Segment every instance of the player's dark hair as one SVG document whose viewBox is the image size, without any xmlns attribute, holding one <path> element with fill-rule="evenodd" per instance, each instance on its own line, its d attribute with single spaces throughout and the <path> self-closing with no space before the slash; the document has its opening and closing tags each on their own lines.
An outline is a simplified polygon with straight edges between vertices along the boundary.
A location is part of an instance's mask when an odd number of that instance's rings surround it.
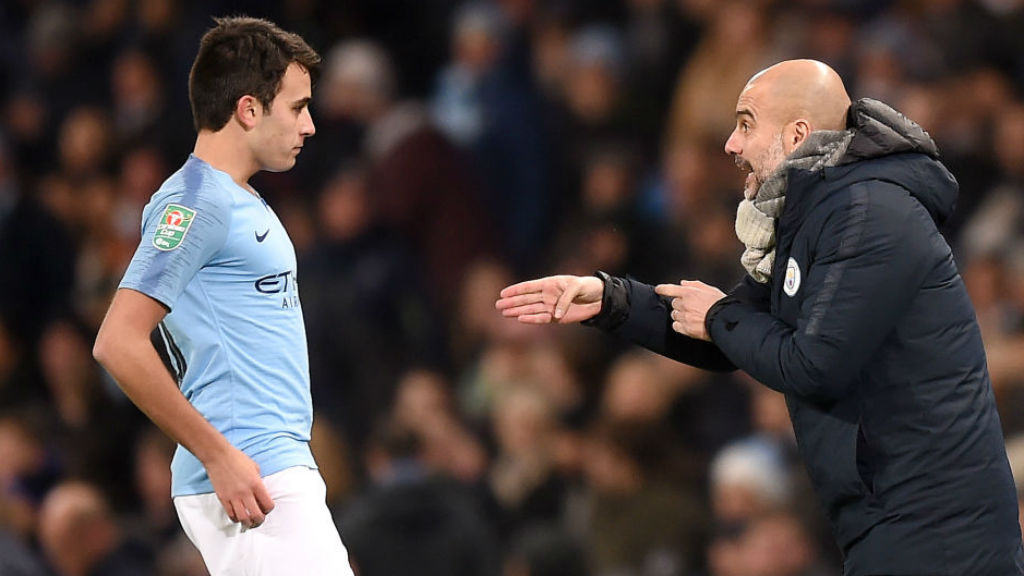
<svg viewBox="0 0 1024 576">
<path fill-rule="evenodd" d="M 231 117 L 238 99 L 246 95 L 256 97 L 267 111 L 280 88 L 286 70 L 290 64 L 296 63 L 308 71 L 314 85 L 319 77 L 321 58 L 299 35 L 284 31 L 268 20 L 240 16 L 236 17 L 215 18 L 216 26 L 207 31 L 202 38 L 189 76 L 189 96 L 196 130 L 221 130 Z"/>
</svg>

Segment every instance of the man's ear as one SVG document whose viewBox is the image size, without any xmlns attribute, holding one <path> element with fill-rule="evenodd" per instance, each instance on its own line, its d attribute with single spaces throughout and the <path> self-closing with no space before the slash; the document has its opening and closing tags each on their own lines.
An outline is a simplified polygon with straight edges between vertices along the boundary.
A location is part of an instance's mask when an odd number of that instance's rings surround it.
<svg viewBox="0 0 1024 576">
<path fill-rule="evenodd" d="M 242 126 L 247 130 L 254 127 L 262 113 L 262 105 L 254 96 L 248 95 L 244 95 L 237 100 L 234 115 Z"/>
<path fill-rule="evenodd" d="M 791 153 L 803 143 L 812 131 L 812 128 L 807 120 L 803 119 L 798 119 L 790 124 L 784 135 L 784 148 L 787 154 Z"/>
</svg>

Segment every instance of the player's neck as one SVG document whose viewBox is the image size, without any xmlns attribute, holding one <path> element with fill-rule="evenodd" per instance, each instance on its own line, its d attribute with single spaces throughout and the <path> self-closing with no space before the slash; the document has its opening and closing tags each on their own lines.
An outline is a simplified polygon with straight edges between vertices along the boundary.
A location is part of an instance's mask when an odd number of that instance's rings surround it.
<svg viewBox="0 0 1024 576">
<path fill-rule="evenodd" d="M 196 157 L 206 162 L 211 166 L 228 174 L 234 182 L 244 189 L 253 191 L 247 182 L 259 169 L 244 139 L 235 134 L 229 133 L 231 127 L 226 127 L 220 131 L 214 132 L 202 130 L 197 137 L 193 153 Z"/>
</svg>

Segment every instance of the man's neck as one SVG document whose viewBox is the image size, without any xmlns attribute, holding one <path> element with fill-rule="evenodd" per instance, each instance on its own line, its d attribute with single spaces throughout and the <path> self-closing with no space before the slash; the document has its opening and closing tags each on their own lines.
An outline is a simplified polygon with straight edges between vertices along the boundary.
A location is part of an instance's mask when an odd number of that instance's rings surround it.
<svg viewBox="0 0 1024 576">
<path fill-rule="evenodd" d="M 193 152 L 196 157 L 206 162 L 211 166 L 228 174 L 234 182 L 244 189 L 252 191 L 248 181 L 259 168 L 244 140 L 240 135 L 231 133 L 231 126 L 216 132 L 205 130 L 199 132 Z"/>
</svg>

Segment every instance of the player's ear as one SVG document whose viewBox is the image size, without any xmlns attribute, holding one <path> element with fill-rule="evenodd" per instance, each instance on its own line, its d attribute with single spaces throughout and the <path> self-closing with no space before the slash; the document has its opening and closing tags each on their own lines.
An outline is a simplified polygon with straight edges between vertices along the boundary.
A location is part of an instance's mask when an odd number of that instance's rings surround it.
<svg viewBox="0 0 1024 576">
<path fill-rule="evenodd" d="M 249 95 L 245 95 L 237 99 L 234 114 L 239 123 L 245 128 L 249 129 L 254 127 L 262 111 L 262 104 L 253 96 Z"/>
</svg>

